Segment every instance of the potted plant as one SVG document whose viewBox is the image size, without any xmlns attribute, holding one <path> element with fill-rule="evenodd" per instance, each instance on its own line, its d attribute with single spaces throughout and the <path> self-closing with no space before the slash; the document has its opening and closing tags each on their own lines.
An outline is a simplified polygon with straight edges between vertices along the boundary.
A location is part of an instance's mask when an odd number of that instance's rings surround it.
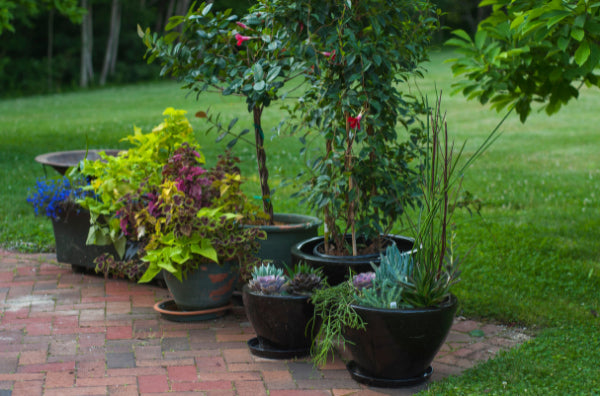
<svg viewBox="0 0 600 396">
<path fill-rule="evenodd" d="M 352 279 L 330 288 L 316 291 L 312 298 L 316 308 L 314 314 L 323 321 L 314 352 L 315 360 L 320 364 L 339 342 L 348 346 L 352 361 L 346 366 L 355 380 L 375 386 L 391 387 L 412 385 L 427 380 L 432 374 L 431 362 L 444 341 L 451 326 L 457 307 L 457 301 L 450 288 L 459 280 L 458 261 L 454 255 L 452 218 L 455 208 L 470 204 L 468 196 L 461 193 L 463 171 L 492 142 L 491 135 L 469 159 L 461 161 L 462 146 L 458 151 L 449 141 L 444 117 L 439 113 L 439 102 L 431 116 L 431 144 L 425 150 L 425 166 L 421 171 L 419 184 L 422 195 L 419 209 L 412 219 L 407 220 L 413 227 L 415 234 L 415 250 L 401 253 L 395 245 L 390 245 L 382 255 L 378 266 L 373 265 L 373 271 L 354 275 Z"/>
<path fill-rule="evenodd" d="M 192 129 L 183 112 L 170 108 L 164 113 L 169 117 L 150 133 L 144 134 L 138 129 L 128 139 L 136 145 L 104 163 L 86 161 L 83 172 L 95 178 L 91 186 L 99 197 L 104 197 L 100 206 L 85 201 L 98 218 L 103 215 L 107 220 L 104 227 L 98 227 L 90 235 L 117 241 L 124 239 L 139 241 L 138 257 L 147 266 L 139 282 L 148 282 L 163 271 L 165 281 L 174 298 L 174 305 L 167 301 L 162 307 L 169 319 L 178 320 L 177 314 L 172 312 L 192 311 L 195 319 L 204 319 L 225 312 L 239 273 L 255 260 L 252 255 L 257 249 L 257 239 L 263 236 L 259 229 L 245 229 L 239 224 L 242 219 L 251 219 L 258 209 L 250 204 L 241 190 L 242 181 L 236 159 L 226 152 L 212 168 L 204 168 L 205 159 L 192 137 Z"/>
<path fill-rule="evenodd" d="M 307 172 L 306 184 L 301 192 L 313 209 L 323 214 L 325 226 L 324 236 L 295 245 L 292 252 L 294 262 L 304 261 L 323 268 L 331 284 L 339 283 L 347 276 L 349 267 L 359 271 L 368 270 L 370 261 L 377 261 L 387 245 L 394 243 L 403 251 L 412 249 L 413 240 L 389 235 L 407 208 L 414 206 L 418 199 L 417 168 L 414 163 L 426 143 L 426 134 L 419 118 L 424 112 L 423 104 L 404 90 L 405 82 L 422 74 L 421 63 L 427 59 L 427 51 L 432 35 L 438 27 L 435 8 L 428 1 L 416 0 L 399 2 L 392 7 L 385 0 L 346 1 L 326 0 L 303 0 L 295 3 L 287 26 L 309 43 L 311 50 L 303 53 L 313 64 L 306 76 L 311 82 L 300 103 L 301 122 L 319 134 L 318 139 L 306 139 L 320 143 L 317 147 L 307 145 L 304 151 L 309 157 L 305 162 L 313 165 Z"/>
<path fill-rule="evenodd" d="M 309 354 L 318 326 L 311 324 L 314 313 L 314 306 L 309 300 L 314 291 L 325 286 L 325 279 L 320 269 L 316 269 L 302 263 L 298 264 L 291 268 L 287 268 L 287 273 L 271 264 L 263 264 L 254 268 L 251 279 L 243 289 L 243 300 L 246 314 L 252 324 L 257 336 L 248 341 L 248 345 L 252 354 L 262 357 L 284 359 L 304 356 Z"/>
<path fill-rule="evenodd" d="M 172 17 L 167 27 L 168 33 L 162 38 L 148 30 L 139 32 L 148 49 L 147 54 L 149 62 L 159 59 L 164 66 L 160 74 L 178 77 L 185 87 L 199 95 L 206 91 L 215 91 L 225 95 L 237 95 L 245 97 L 248 110 L 252 115 L 253 143 L 245 138 L 250 129 L 235 132 L 234 128 L 237 118 L 223 124 L 220 115 L 213 116 L 203 111 L 197 113 L 198 117 L 204 118 L 218 130 L 217 142 L 229 136 L 233 137 L 228 144 L 229 149 L 240 140 L 252 143 L 256 150 L 257 170 L 260 182 L 262 203 L 265 216 L 261 224 L 255 222 L 252 226 L 260 226 L 267 234 L 267 239 L 261 242 L 260 257 L 274 262 L 281 267 L 284 262 L 290 263 L 290 248 L 297 242 L 316 235 L 321 221 L 314 217 L 295 214 L 274 213 L 265 146 L 265 137 L 262 121 L 263 112 L 274 102 L 286 96 L 293 88 L 283 91 L 284 87 L 294 82 L 303 80 L 296 78 L 303 73 L 306 64 L 294 56 L 290 48 L 299 45 L 298 37 L 291 36 L 285 26 L 276 19 L 277 3 L 271 0 L 261 0 L 250 9 L 249 13 L 241 18 L 231 14 L 231 9 L 224 12 L 212 12 L 212 2 L 192 6 L 186 15 Z"/>
<path fill-rule="evenodd" d="M 37 181 L 35 190 L 31 191 L 26 201 L 33 205 L 36 215 L 44 215 L 51 218 L 56 246 L 57 261 L 71 264 L 74 270 L 92 269 L 94 265 L 94 259 L 104 253 L 113 252 L 110 247 L 86 244 L 86 238 L 89 230 L 90 218 L 89 212 L 80 206 L 77 202 L 86 197 L 93 200 L 93 194 L 83 189 L 87 184 L 84 178 L 75 176 L 71 177 L 63 176 L 59 178 L 45 178 Z"/>
</svg>

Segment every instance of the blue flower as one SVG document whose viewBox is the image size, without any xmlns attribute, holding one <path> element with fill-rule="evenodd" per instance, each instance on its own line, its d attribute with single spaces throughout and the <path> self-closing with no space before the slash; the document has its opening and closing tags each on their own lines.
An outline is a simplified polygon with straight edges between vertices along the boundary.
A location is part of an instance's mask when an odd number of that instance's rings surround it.
<svg viewBox="0 0 600 396">
<path fill-rule="evenodd" d="M 60 179 L 41 179 L 37 181 L 35 190 L 28 195 L 27 202 L 33 205 L 34 209 L 36 215 L 44 215 L 54 219 L 58 219 L 65 216 L 68 210 L 76 206 L 76 201 L 94 193 L 82 189 L 86 182 L 78 180 L 72 183 L 70 179 L 64 176 Z"/>
</svg>

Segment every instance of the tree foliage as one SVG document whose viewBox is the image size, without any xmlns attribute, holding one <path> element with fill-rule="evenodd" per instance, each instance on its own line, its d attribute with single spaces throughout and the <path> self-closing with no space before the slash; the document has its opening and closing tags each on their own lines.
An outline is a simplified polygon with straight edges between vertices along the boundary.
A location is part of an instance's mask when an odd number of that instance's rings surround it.
<svg viewBox="0 0 600 396">
<path fill-rule="evenodd" d="M 455 75 L 468 78 L 456 84 L 457 89 L 470 99 L 477 98 L 482 103 L 491 103 L 492 108 L 499 110 L 514 106 L 523 123 L 531 112 L 531 102 L 540 102 L 548 115 L 556 113 L 562 106 L 578 96 L 579 90 L 583 85 L 598 86 L 600 82 L 596 69 L 600 59 L 600 2 L 584 0 L 570 1 L 552 0 L 483 0 L 479 6 L 491 5 L 493 10 L 491 15 L 480 23 L 474 39 L 462 30 L 454 31 L 454 37 L 448 41 L 462 56 L 453 60 L 452 68 Z"/>
<path fill-rule="evenodd" d="M 0 36 L 5 31 L 15 32 L 13 21 L 15 18 L 29 23 L 31 17 L 35 17 L 44 10 L 49 9 L 57 10 L 61 14 L 69 18 L 72 22 L 77 23 L 80 21 L 85 11 L 78 6 L 78 0 L 0 0 Z"/>
</svg>

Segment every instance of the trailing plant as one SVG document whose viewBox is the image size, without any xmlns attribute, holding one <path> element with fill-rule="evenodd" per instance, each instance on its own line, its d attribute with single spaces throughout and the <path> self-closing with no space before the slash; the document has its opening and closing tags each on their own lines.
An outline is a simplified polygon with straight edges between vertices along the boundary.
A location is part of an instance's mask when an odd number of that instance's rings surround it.
<svg viewBox="0 0 600 396">
<path fill-rule="evenodd" d="M 82 208 L 77 204 L 78 200 L 89 198 L 90 200 L 94 200 L 95 198 L 93 193 L 84 189 L 88 182 L 82 177 L 70 178 L 64 175 L 62 178 L 56 179 L 45 178 L 37 180 L 35 190 L 30 189 L 30 193 L 27 198 L 27 202 L 33 206 L 36 215 L 44 215 L 54 220 L 64 219 L 73 211 L 79 212 Z"/>
<path fill-rule="evenodd" d="M 273 208 L 269 183 L 262 119 L 263 109 L 282 97 L 281 88 L 303 72 L 304 63 L 289 51 L 292 42 L 298 42 L 298 37 L 290 35 L 287 29 L 274 17 L 278 2 L 271 0 L 260 0 L 250 10 L 248 14 L 240 18 L 231 14 L 231 10 L 212 12 L 213 3 L 193 4 L 185 16 L 173 16 L 166 28 L 167 33 L 163 38 L 147 29 L 143 31 L 139 27 L 139 33 L 147 47 L 146 56 L 149 62 L 159 59 L 163 67 L 160 74 L 178 77 L 185 87 L 198 95 L 205 91 L 214 90 L 225 95 L 239 95 L 245 97 L 248 111 L 252 113 L 255 146 L 264 212 L 273 223 Z M 237 119 L 233 119 L 225 129 L 217 116 L 213 117 L 202 111 L 197 113 L 197 117 L 206 118 L 219 132 L 218 142 L 229 135 L 233 136 L 227 147 L 232 146 L 251 129 L 245 129 L 238 133 L 232 132 Z"/>
<path fill-rule="evenodd" d="M 311 82 L 297 106 L 301 114 L 301 122 L 309 131 L 302 139 L 307 144 L 304 150 L 309 168 L 305 177 L 306 183 L 301 193 L 314 210 L 321 212 L 325 219 L 325 254 L 358 255 L 361 239 L 376 252 L 383 247 L 380 236 L 389 232 L 407 208 L 415 204 L 418 191 L 417 176 L 412 162 L 419 156 L 426 140 L 423 124 L 418 119 L 424 112 L 423 104 L 404 89 L 408 80 L 422 75 L 421 63 L 426 60 L 431 38 L 438 27 L 437 11 L 429 1 L 417 0 L 399 2 L 392 7 L 385 0 L 342 1 L 330 0 L 283 1 L 287 8 L 287 25 L 295 35 L 308 42 L 309 48 L 305 52 L 294 51 L 310 61 L 311 67 L 304 76 Z M 325 145 L 313 153 L 311 142 L 324 140 Z M 317 137 L 310 137 L 311 131 L 317 131 Z M 346 242 L 346 235 L 350 235 L 350 242 Z"/>
</svg>

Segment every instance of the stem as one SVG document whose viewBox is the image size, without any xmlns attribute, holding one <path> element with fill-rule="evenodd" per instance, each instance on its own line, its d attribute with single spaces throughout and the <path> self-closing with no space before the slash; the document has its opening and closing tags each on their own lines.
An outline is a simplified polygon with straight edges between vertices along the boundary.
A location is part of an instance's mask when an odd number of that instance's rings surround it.
<svg viewBox="0 0 600 396">
<path fill-rule="evenodd" d="M 272 206 L 270 190 L 268 183 L 268 170 L 266 164 L 266 154 L 264 148 L 264 136 L 262 130 L 261 122 L 262 108 L 257 105 L 253 106 L 253 114 L 255 130 L 256 151 L 260 183 L 261 187 L 264 213 L 268 215 L 270 225 L 274 224 L 273 221 L 273 206 Z"/>
<path fill-rule="evenodd" d="M 349 176 L 348 193 L 347 197 L 349 202 L 347 202 L 348 208 L 348 219 L 351 229 L 352 251 L 352 256 L 357 256 L 356 230 L 355 227 L 355 200 L 351 200 L 350 195 L 353 188 L 353 178 L 351 173 L 352 169 L 352 150 L 353 138 L 351 135 L 351 130 L 349 122 L 349 114 L 347 111 L 344 115 L 346 120 L 347 145 L 345 155 L 345 170 Z"/>
</svg>

